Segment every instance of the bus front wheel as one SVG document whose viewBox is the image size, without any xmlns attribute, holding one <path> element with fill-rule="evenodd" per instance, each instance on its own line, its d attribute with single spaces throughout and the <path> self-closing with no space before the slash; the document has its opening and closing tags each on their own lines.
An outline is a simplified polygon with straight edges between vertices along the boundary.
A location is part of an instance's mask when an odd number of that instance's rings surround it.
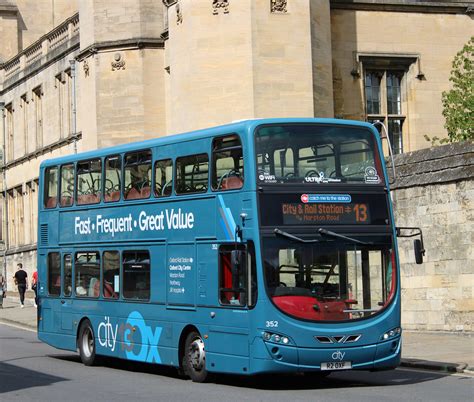
<svg viewBox="0 0 474 402">
<path fill-rule="evenodd" d="M 81 325 L 79 332 L 78 341 L 79 352 L 81 360 L 86 366 L 91 366 L 96 363 L 95 342 L 93 329 L 89 320 L 84 320 Z"/>
<path fill-rule="evenodd" d="M 204 343 L 200 334 L 195 331 L 191 331 L 188 335 L 185 342 L 185 347 L 183 359 L 183 368 L 186 374 L 190 377 L 193 382 L 205 382 L 208 378 L 208 373 L 206 369 L 206 360 Z"/>
</svg>

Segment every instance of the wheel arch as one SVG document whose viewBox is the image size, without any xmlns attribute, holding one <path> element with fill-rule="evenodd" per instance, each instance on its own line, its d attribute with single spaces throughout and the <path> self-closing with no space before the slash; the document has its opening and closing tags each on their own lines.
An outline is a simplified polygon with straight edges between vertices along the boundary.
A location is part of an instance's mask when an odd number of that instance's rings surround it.
<svg viewBox="0 0 474 402">
<path fill-rule="evenodd" d="M 201 333 L 195 325 L 189 324 L 182 329 L 178 345 L 178 350 L 179 368 L 180 370 L 184 370 L 183 363 L 184 352 L 186 339 L 189 333 L 193 331 L 198 332 L 200 335 Z"/>
<path fill-rule="evenodd" d="M 94 334 L 94 338 L 96 335 L 90 319 L 86 316 L 83 316 L 78 323 L 76 331 L 76 349 L 80 348 L 79 347 L 79 336 L 80 330 L 82 326 L 85 321 L 89 321 L 92 330 Z"/>
</svg>

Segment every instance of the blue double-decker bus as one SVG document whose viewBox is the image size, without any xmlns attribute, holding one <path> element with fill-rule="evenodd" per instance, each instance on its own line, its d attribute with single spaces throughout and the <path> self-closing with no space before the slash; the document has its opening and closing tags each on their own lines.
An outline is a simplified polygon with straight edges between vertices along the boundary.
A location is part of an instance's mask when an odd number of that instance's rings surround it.
<svg viewBox="0 0 474 402">
<path fill-rule="evenodd" d="M 39 304 L 38 311 L 38 337 L 56 348 L 77 351 L 85 365 L 95 364 L 101 355 L 177 367 L 194 381 L 203 382 L 213 373 L 253 374 L 267 372 L 329 373 L 335 370 L 382 370 L 396 368 L 401 356 L 400 277 L 395 228 L 386 169 L 378 131 L 371 124 L 330 119 L 264 119 L 237 122 L 229 125 L 48 160 L 41 164 L 38 239 Z"/>
</svg>

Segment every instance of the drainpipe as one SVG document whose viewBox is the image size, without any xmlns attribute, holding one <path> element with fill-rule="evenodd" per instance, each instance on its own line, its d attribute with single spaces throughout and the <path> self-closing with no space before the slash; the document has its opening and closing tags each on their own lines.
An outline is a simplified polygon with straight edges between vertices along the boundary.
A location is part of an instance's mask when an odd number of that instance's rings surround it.
<svg viewBox="0 0 474 402">
<path fill-rule="evenodd" d="M 5 108 L 5 103 L 0 101 L 0 110 L 2 111 L 3 143 L 2 148 L 3 154 L 2 163 L 1 170 L 2 168 L 3 185 L 4 207 L 4 211 L 3 215 L 5 223 L 5 233 L 3 234 L 4 240 L 4 245 L 3 268 L 3 275 L 6 287 L 7 281 L 7 263 L 6 254 L 8 247 L 8 200 L 7 193 L 6 170 L 5 164 L 6 156 L 6 126 L 5 119 L 6 121 Z"/>
<path fill-rule="evenodd" d="M 77 154 L 77 137 L 76 126 L 77 116 L 76 93 L 76 61 L 77 60 L 73 59 L 69 61 L 71 69 L 72 87 L 72 122 L 73 140 L 74 154 Z"/>
</svg>

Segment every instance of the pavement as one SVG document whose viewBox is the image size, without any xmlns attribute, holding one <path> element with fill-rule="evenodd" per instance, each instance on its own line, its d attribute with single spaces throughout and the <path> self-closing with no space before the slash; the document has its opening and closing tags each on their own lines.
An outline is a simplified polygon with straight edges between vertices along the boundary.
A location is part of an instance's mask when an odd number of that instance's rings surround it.
<svg viewBox="0 0 474 402">
<path fill-rule="evenodd" d="M 417 369 L 432 370 L 449 374 L 462 373 L 474 376 L 474 333 L 444 332 L 412 331 L 405 330 L 403 334 L 402 360 L 401 366 Z M 3 307 L 0 311 L 0 322 L 21 327 L 30 330 L 36 331 L 36 310 L 31 297 L 25 300 L 25 307 L 21 308 L 16 292 L 14 297 L 10 295 L 3 300 Z"/>
</svg>

